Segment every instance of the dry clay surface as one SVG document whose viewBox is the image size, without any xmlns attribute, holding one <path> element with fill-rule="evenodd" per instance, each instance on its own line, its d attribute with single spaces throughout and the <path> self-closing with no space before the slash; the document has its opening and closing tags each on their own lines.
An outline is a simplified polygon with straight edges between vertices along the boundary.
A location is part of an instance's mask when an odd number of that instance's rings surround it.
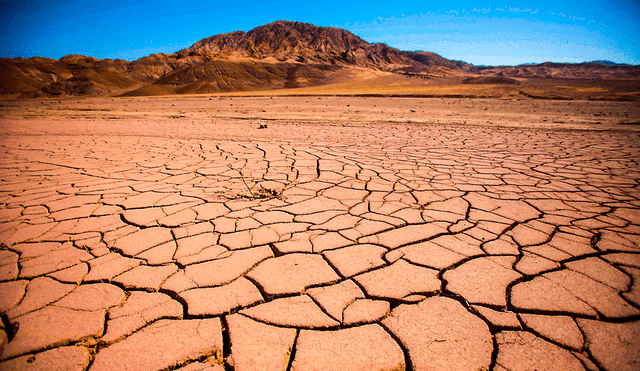
<svg viewBox="0 0 640 371">
<path fill-rule="evenodd" d="M 0 155 L 0 370 L 612 370 L 640 369 L 640 136 L 635 132 L 357 122 L 339 116 L 334 123 L 302 119 L 272 120 L 264 130 L 253 120 L 179 118 L 158 122 L 154 117 L 108 119 L 112 107 L 86 118 L 3 116 Z M 392 107 L 395 101 L 375 100 Z M 92 100 L 72 103 L 91 106 Z"/>
</svg>

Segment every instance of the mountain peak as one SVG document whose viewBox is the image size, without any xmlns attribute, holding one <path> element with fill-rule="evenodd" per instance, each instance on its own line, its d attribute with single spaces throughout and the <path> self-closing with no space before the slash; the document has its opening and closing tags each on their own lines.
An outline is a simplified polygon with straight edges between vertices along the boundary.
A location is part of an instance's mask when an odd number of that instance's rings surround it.
<svg viewBox="0 0 640 371">
<path fill-rule="evenodd" d="M 188 48 L 172 54 L 155 54 L 130 62 L 122 60 L 100 60 L 88 56 L 69 55 L 57 60 L 39 58 L 21 59 L 0 59 L 0 94 L 27 97 L 70 95 L 149 95 L 264 90 L 317 86 L 338 81 L 357 81 L 358 76 L 385 76 L 391 80 L 399 78 L 407 83 L 406 76 L 414 82 L 435 77 L 470 76 L 474 75 L 480 79 L 464 80 L 468 83 L 497 83 L 514 82 L 502 77 L 637 80 L 640 76 L 640 67 L 613 65 L 602 61 L 580 64 L 553 64 L 489 67 L 478 67 L 459 61 L 449 60 L 433 53 L 421 51 L 402 51 L 381 43 L 372 44 L 344 29 L 281 20 L 257 27 L 247 32 L 239 31 L 216 35 L 200 40 Z"/>
<path fill-rule="evenodd" d="M 226 57 L 230 56 L 256 58 L 275 57 L 282 61 L 286 60 L 336 63 L 340 60 L 346 61 L 349 53 L 368 51 L 372 45 L 346 30 L 328 27 L 319 27 L 311 24 L 281 20 L 257 27 L 247 32 L 238 31 L 209 37 L 199 41 L 185 50 L 191 52 L 212 54 L 218 57 Z"/>
<path fill-rule="evenodd" d="M 240 57 L 257 59 L 274 58 L 281 61 L 366 67 L 380 70 L 410 72 L 408 73 L 425 72 L 431 65 L 457 69 L 468 66 L 466 63 L 448 60 L 430 52 L 411 52 L 401 51 L 382 43 L 371 44 L 346 30 L 332 27 L 321 27 L 306 23 L 279 20 L 253 29 L 247 32 L 240 31 L 212 36 L 199 41 L 180 53 L 206 55 L 216 58 Z"/>
</svg>

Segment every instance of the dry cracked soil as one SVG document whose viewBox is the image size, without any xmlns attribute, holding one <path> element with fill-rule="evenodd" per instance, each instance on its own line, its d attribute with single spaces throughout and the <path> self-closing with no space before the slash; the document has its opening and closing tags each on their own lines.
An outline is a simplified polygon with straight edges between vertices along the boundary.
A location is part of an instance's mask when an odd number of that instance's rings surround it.
<svg viewBox="0 0 640 371">
<path fill-rule="evenodd" d="M 0 115 L 0 370 L 495 370 L 640 370 L 640 144 L 637 103 L 309 97 L 215 98 L 163 98 L 2 102 Z"/>
</svg>

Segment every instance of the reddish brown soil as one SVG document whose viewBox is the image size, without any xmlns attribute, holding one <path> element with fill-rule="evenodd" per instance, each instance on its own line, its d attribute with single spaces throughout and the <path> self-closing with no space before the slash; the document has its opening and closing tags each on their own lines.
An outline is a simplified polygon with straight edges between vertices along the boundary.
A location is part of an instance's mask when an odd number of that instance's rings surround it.
<svg viewBox="0 0 640 371">
<path fill-rule="evenodd" d="M 181 97 L 2 101 L 0 120 L 0 369 L 17 370 L 310 370 L 636 370 L 640 364 L 640 144 L 638 102 L 321 97 Z"/>
</svg>

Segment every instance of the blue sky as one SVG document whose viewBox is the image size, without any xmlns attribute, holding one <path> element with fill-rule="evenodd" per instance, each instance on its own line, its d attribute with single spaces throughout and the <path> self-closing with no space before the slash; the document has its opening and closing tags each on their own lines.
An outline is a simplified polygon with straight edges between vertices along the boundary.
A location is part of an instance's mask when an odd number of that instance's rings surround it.
<svg viewBox="0 0 640 371">
<path fill-rule="evenodd" d="M 609 60 L 620 63 L 640 64 L 640 0 L 620 0 L 614 1 L 584 0 L 570 3 L 558 1 L 457 1 L 322 0 L 226 1 L 204 1 L 90 0 L 32 0 L 22 1 L 0 0 L 0 57 L 21 57 L 42 56 L 56 59 L 68 54 L 80 54 L 106 58 L 133 60 L 154 53 L 171 53 L 186 47 L 203 38 L 217 34 L 239 30 L 247 31 L 257 26 L 278 20 L 290 20 L 346 29 L 370 42 L 382 42 L 402 50 L 424 50 L 437 53 L 447 58 L 466 61 L 478 65 L 513 65 L 548 61 L 563 62 L 579 62 L 595 60 Z"/>
</svg>

